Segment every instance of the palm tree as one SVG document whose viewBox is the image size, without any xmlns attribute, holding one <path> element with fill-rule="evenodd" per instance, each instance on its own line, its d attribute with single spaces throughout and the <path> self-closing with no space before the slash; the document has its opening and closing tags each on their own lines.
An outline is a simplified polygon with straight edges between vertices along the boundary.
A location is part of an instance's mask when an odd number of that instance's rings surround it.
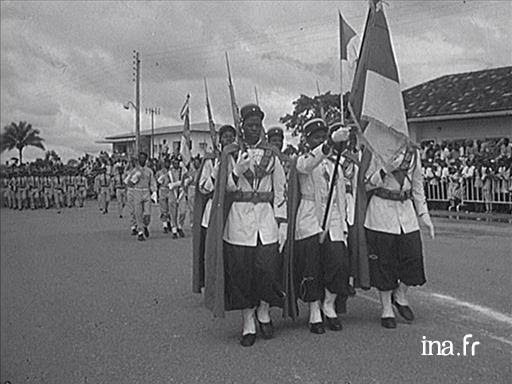
<svg viewBox="0 0 512 384">
<path fill-rule="evenodd" d="M 11 124 L 4 127 L 4 131 L 0 136 L 0 153 L 9 150 L 18 149 L 19 153 L 19 163 L 22 164 L 22 152 L 25 147 L 29 146 L 33 146 L 44 150 L 45 148 L 42 143 L 43 139 L 39 136 L 40 132 L 38 129 L 34 129 L 31 124 L 22 121 L 18 124 L 12 122 Z"/>
</svg>

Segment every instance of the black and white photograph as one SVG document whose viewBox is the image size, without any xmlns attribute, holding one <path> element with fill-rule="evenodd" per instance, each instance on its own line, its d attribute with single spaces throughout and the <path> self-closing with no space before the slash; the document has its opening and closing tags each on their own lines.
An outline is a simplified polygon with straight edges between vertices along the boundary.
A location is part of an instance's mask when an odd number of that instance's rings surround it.
<svg viewBox="0 0 512 384">
<path fill-rule="evenodd" d="M 124 0 L 1 0 L 0 15 L 0 384 L 411 384 L 511 383 L 512 377 L 512 0 L 231 0 L 176 1 Z"/>
</svg>

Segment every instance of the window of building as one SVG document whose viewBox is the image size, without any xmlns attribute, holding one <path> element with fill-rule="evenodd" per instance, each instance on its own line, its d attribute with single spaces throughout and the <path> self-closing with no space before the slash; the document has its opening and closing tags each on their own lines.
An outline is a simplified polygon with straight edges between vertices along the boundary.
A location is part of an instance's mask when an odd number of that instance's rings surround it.
<svg viewBox="0 0 512 384">
<path fill-rule="evenodd" d="M 181 142 L 179 141 L 174 141 L 173 144 L 173 153 L 179 153 L 181 150 Z"/>
</svg>

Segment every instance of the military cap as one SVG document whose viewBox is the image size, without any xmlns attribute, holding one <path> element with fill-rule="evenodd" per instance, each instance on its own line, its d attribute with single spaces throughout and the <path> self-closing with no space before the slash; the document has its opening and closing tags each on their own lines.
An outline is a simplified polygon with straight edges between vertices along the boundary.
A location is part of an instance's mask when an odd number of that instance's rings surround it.
<svg viewBox="0 0 512 384">
<path fill-rule="evenodd" d="M 308 137 L 313 133 L 319 130 L 323 130 L 327 131 L 328 129 L 323 119 L 319 118 L 313 118 L 308 121 L 304 126 L 303 133 L 306 137 Z"/>
<path fill-rule="evenodd" d="M 254 104 L 249 104 L 244 106 L 240 109 L 240 114 L 242 122 L 244 121 L 248 118 L 252 116 L 258 116 L 262 121 L 265 115 L 258 105 Z"/>
<path fill-rule="evenodd" d="M 231 131 L 234 135 L 236 135 L 236 131 L 234 127 L 231 125 L 228 124 L 221 126 L 218 132 L 220 138 L 221 137 L 225 134 L 224 133 Z"/>
<path fill-rule="evenodd" d="M 267 139 L 269 139 L 274 136 L 280 136 L 283 140 L 284 138 L 284 131 L 281 127 L 277 126 L 275 126 L 268 129 L 266 136 L 267 134 Z"/>
<path fill-rule="evenodd" d="M 341 128 L 345 128 L 345 127 L 342 123 L 338 121 L 330 125 L 329 128 L 330 131 L 333 132 Z"/>
</svg>

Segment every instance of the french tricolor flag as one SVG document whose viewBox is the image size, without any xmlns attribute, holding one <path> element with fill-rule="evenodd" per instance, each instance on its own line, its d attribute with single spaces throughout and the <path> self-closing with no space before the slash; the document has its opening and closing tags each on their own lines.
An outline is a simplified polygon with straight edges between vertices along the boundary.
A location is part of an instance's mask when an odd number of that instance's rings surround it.
<svg viewBox="0 0 512 384">
<path fill-rule="evenodd" d="M 370 8 L 367 20 L 360 53 L 349 100 L 356 118 L 359 122 L 363 130 L 363 142 L 388 171 L 392 161 L 409 141 L 409 136 L 403 99 L 401 93 L 397 66 L 390 37 L 389 29 L 385 17 L 382 0 L 370 0 Z"/>
</svg>

